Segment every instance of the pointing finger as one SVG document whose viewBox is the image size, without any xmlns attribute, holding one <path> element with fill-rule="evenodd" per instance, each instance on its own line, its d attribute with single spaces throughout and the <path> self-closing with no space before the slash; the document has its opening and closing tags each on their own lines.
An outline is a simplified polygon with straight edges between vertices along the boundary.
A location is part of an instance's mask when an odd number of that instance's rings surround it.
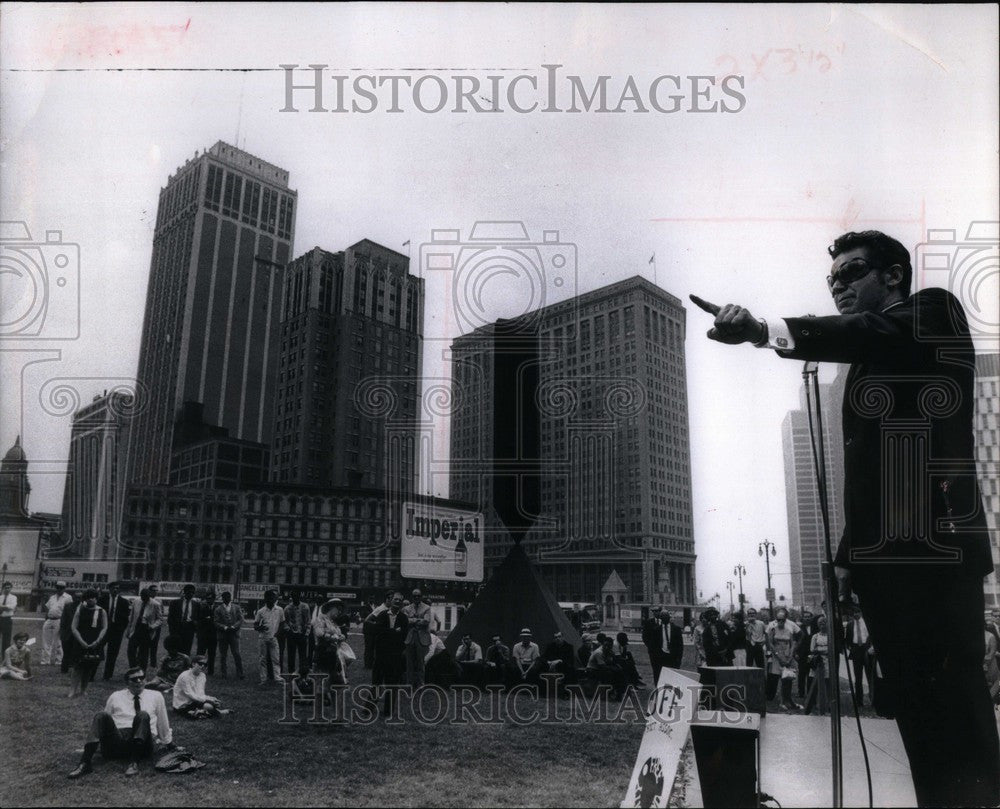
<svg viewBox="0 0 1000 809">
<path fill-rule="evenodd" d="M 720 312 L 721 307 L 715 304 L 709 302 L 693 294 L 689 294 L 689 297 L 692 302 L 704 311 L 714 316 Z"/>
</svg>

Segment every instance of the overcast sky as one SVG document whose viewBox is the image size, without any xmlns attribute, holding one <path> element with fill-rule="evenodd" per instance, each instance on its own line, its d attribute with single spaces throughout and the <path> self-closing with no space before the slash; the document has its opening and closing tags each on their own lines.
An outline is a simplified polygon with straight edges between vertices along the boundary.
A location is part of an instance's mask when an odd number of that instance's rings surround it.
<svg viewBox="0 0 1000 809">
<path fill-rule="evenodd" d="M 825 247 L 844 229 L 882 228 L 915 249 L 929 229 L 955 230 L 961 242 L 971 221 L 998 219 L 997 9 L 993 6 L 683 6 L 245 5 L 7 5 L 0 10 L 0 206 L 4 220 L 22 220 L 39 243 L 51 229 L 80 248 L 79 286 L 52 287 L 45 334 L 73 333 L 76 289 L 80 300 L 78 340 L 2 340 L 0 442 L 5 450 L 19 433 L 32 464 L 32 510 L 60 511 L 72 408 L 38 404 L 61 378 L 80 391 L 82 401 L 135 375 L 158 191 L 183 160 L 223 139 L 286 169 L 299 200 L 295 254 L 317 246 L 336 251 L 366 236 L 398 251 L 410 240 L 415 271 L 420 247 L 434 228 L 459 228 L 464 238 L 476 220 L 522 220 L 535 238 L 550 229 L 578 249 L 576 291 L 587 291 L 638 274 L 653 277 L 670 293 L 741 303 L 760 315 L 830 314 Z M 766 537 L 778 542 L 775 588 L 791 597 L 780 424 L 787 410 L 798 406 L 801 365 L 749 347 L 725 348 L 703 338 L 709 319 L 689 305 L 687 352 L 698 586 L 707 595 L 722 592 L 738 560 L 748 567 L 747 592 L 762 601 L 765 574 L 755 547 Z M 345 76 L 346 106 L 369 103 L 350 89 L 358 75 L 426 77 L 418 103 L 431 109 L 442 82 L 451 95 L 442 112 L 424 113 L 400 79 L 400 113 L 390 113 L 390 83 L 378 89 L 375 112 L 310 112 L 312 95 L 296 91 L 297 112 L 286 112 L 283 64 L 326 64 L 325 107 L 334 107 L 335 75 Z M 955 273 L 918 274 L 917 286 L 950 285 L 996 344 L 996 261 L 967 262 Z M 441 352 L 460 330 L 445 278 L 431 275 L 427 285 L 425 375 L 447 375 Z M 570 74 L 588 88 L 607 75 L 608 105 L 623 112 L 541 112 L 547 101 L 545 65 L 557 65 L 557 108 L 569 108 Z M 452 112 L 457 75 L 478 78 L 480 103 L 488 107 L 498 87 L 503 113 Z M 486 297 L 490 317 L 510 315 L 528 298 L 496 281 Z M 23 289 L 1 277 L 5 325 L 24 304 Z M 517 82 L 514 101 L 531 113 L 510 110 L 508 86 L 518 74 L 536 78 Z M 697 85 L 708 95 L 693 99 L 688 75 L 717 77 Z M 744 77 L 731 96 L 719 84 L 729 73 Z M 640 99 L 618 105 L 632 77 Z M 648 98 L 665 109 L 681 94 L 678 113 L 658 112 Z M 687 112 L 715 104 L 738 112 Z M 538 303 L 550 303 L 572 291 L 565 286 Z"/>
</svg>

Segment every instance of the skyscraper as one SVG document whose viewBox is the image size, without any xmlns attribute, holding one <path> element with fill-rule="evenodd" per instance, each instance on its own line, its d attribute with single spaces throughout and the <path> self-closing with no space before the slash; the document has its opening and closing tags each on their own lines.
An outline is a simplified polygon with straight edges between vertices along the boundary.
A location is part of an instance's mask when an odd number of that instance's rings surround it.
<svg viewBox="0 0 1000 809">
<path fill-rule="evenodd" d="M 787 412 L 782 424 L 782 441 L 784 457 L 789 550 L 793 602 L 797 606 L 818 609 L 824 597 L 821 564 L 826 559 L 824 531 L 810 434 L 805 392 L 803 388 L 800 392 L 801 409 Z M 827 495 L 832 553 L 836 553 L 844 527 L 843 501 L 844 461 L 841 410 L 848 366 L 840 366 L 835 380 L 828 384 L 820 384 L 823 442 L 826 463 Z M 810 398 L 811 405 L 815 430 L 815 400 Z"/>
<path fill-rule="evenodd" d="M 67 478 L 63 501 L 62 522 L 65 542 L 64 553 L 89 559 L 117 559 L 120 518 L 125 500 L 126 476 L 125 468 L 129 429 L 136 402 L 133 393 L 112 390 L 94 397 L 93 401 L 74 414 L 70 444 Z"/>
<path fill-rule="evenodd" d="M 271 407 L 277 358 L 280 300 L 284 267 L 292 255 L 296 192 L 288 188 L 288 172 L 222 141 L 186 162 L 168 180 L 159 197 L 138 372 L 140 402 L 129 449 L 129 481 L 145 484 L 168 483 L 174 443 L 174 423 L 184 402 L 201 402 L 205 421 L 226 429 L 231 438 L 270 444 L 273 426 Z"/>
<path fill-rule="evenodd" d="M 994 353 L 977 355 L 975 391 L 976 398 L 974 428 L 978 478 L 992 545 L 994 573 L 986 578 L 984 586 L 987 606 L 1000 607 L 1000 518 L 1000 354 Z"/>
<path fill-rule="evenodd" d="M 286 272 L 273 426 L 272 481 L 322 487 L 365 486 L 407 493 L 414 491 L 416 424 L 421 370 L 424 281 L 408 273 L 409 258 L 366 239 L 334 254 L 317 247 L 292 261 Z"/>
<path fill-rule="evenodd" d="M 638 276 L 538 310 L 537 391 L 533 398 L 539 423 L 541 469 L 539 517 L 523 543 L 560 599 L 598 602 L 602 586 L 615 571 L 628 588 L 628 599 L 692 605 L 695 599 L 691 485 L 684 338 L 686 313 L 678 299 Z M 479 504 L 488 517 L 493 508 L 491 487 L 484 482 L 497 451 L 495 436 L 508 434 L 526 423 L 512 408 L 498 408 L 493 326 L 482 327 L 453 341 L 453 379 L 456 407 L 451 419 L 452 496 Z M 503 556 L 503 538 L 487 535 L 487 566 L 494 567 Z"/>
</svg>

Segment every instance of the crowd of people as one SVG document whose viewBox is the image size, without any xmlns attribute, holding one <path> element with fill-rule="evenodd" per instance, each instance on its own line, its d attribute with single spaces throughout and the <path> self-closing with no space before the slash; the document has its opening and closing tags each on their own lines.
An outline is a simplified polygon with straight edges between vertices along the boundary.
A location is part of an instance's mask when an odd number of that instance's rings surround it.
<svg viewBox="0 0 1000 809">
<path fill-rule="evenodd" d="M 826 617 L 804 609 L 798 621 L 791 620 L 787 609 L 779 607 L 771 617 L 768 610 L 757 611 L 753 608 L 731 613 L 724 619 L 716 608 L 704 609 L 691 631 L 698 666 L 750 666 L 765 669 L 766 696 L 769 701 L 777 700 L 778 707 L 786 711 L 825 714 L 829 712 L 831 696 L 828 692 L 830 642 Z M 880 710 L 876 673 L 876 655 L 861 611 L 853 607 L 843 627 L 842 642 L 851 666 L 855 700 L 860 708 L 864 703 L 864 680 L 868 685 L 869 702 L 876 710 Z M 665 621 L 658 615 L 648 622 L 643 636 L 657 675 L 665 652 L 661 650 L 660 634 L 653 624 L 671 625 L 668 614 Z"/>
<path fill-rule="evenodd" d="M 356 656 L 347 638 L 353 624 L 359 624 L 364 638 L 364 663 L 374 686 L 466 684 L 510 688 L 523 684 L 546 688 L 544 674 L 558 675 L 557 693 L 564 697 L 568 685 L 607 686 L 619 700 L 627 686 L 643 686 L 627 634 L 582 633 L 578 648 L 557 631 L 542 650 L 527 626 L 510 646 L 498 633 L 484 647 L 466 633 L 451 653 L 440 638 L 436 619 L 419 589 L 408 600 L 393 590 L 363 618 L 349 613 L 339 597 L 307 604 L 295 590 L 283 604 L 274 590 L 264 593 L 264 605 L 248 616 L 227 591 L 216 601 L 213 590 L 196 597 L 194 585 L 184 586 L 180 597 L 164 606 L 154 585 L 141 591 L 138 598 L 126 599 L 115 582 L 103 593 L 86 589 L 78 602 L 60 581 L 45 603 L 39 664 L 59 667 L 70 676 L 69 697 L 79 697 L 101 670 L 106 681 L 112 677 L 123 643 L 127 657 L 126 689 L 114 692 L 93 720 L 74 779 L 92 771 L 94 753 L 129 759 L 127 772 L 135 773 L 139 760 L 157 748 L 172 747 L 167 701 L 176 715 L 192 719 L 209 719 L 229 713 L 218 698 L 206 694 L 207 675 L 228 678 L 230 656 L 237 679 L 245 679 L 240 633 L 249 618 L 256 638 L 259 683 L 266 688 L 286 672 L 298 675 L 294 688 L 312 694 L 311 673 L 327 674 L 329 686 L 346 685 Z M 734 612 L 723 618 L 715 608 L 706 609 L 691 627 L 682 628 L 667 609 L 653 605 L 640 633 L 657 683 L 663 667 L 681 668 L 687 633 L 691 636 L 697 666 L 747 665 L 766 669 L 766 695 L 786 711 L 828 713 L 829 636 L 825 617 L 806 611 L 794 622 L 786 609 Z M 870 700 L 877 700 L 877 658 L 862 615 L 855 609 L 844 625 L 842 638 L 852 670 L 857 703 L 863 705 L 865 679 Z M 24 681 L 32 677 L 32 640 L 23 632 L 5 636 L 0 678 Z M 998 609 L 986 630 L 984 668 L 994 696 L 1000 695 L 1000 613 Z M 17 602 L 0 597 L 0 606 L 11 618 Z M 386 689 L 384 711 L 391 711 L 396 689 Z M 159 635 L 166 626 L 162 657 Z"/>
</svg>

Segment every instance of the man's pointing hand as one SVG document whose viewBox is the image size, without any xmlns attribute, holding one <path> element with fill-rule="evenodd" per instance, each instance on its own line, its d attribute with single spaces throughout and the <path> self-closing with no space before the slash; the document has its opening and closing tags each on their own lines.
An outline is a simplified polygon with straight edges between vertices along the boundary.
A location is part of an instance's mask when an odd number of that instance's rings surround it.
<svg viewBox="0 0 1000 809">
<path fill-rule="evenodd" d="M 713 328 L 706 333 L 710 339 L 726 344 L 738 344 L 746 342 L 759 343 L 766 338 L 766 328 L 763 322 L 754 318 L 750 312 L 739 305 L 729 304 L 721 307 L 692 294 L 688 296 L 693 303 L 706 312 L 715 316 Z"/>
</svg>

